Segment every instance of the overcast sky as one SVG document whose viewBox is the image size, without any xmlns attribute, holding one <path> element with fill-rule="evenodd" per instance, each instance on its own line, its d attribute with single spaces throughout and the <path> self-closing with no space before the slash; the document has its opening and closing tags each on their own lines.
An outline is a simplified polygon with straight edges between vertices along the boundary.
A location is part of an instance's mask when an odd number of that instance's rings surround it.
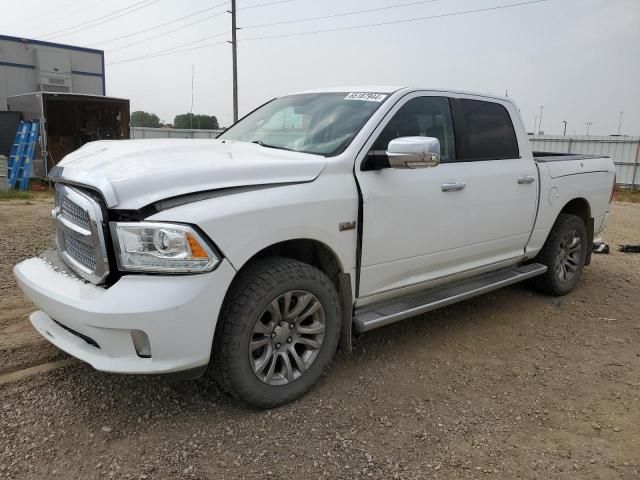
<svg viewBox="0 0 640 480">
<path fill-rule="evenodd" d="M 412 0 L 287 0 L 237 0 L 238 20 L 239 98 L 241 116 L 270 98 L 292 91 L 336 85 L 413 85 L 507 94 L 518 102 L 527 129 L 531 131 L 540 106 L 544 105 L 542 128 L 548 134 L 562 133 L 562 120 L 568 121 L 567 133 L 585 134 L 585 121 L 593 122 L 590 134 L 617 133 L 620 111 L 624 111 L 622 134 L 640 135 L 640 0 L 553 0 L 484 12 L 445 16 L 441 15 L 519 3 L 527 0 L 439 0 L 427 2 Z M 195 66 L 195 113 L 215 114 L 224 126 L 232 121 L 231 46 L 224 41 L 229 40 L 230 16 L 225 13 L 226 5 L 144 33 L 109 42 L 116 37 L 135 33 L 220 4 L 224 0 L 131 0 L 23 0 L 19 2 L 1 0 L 0 33 L 103 49 L 106 53 L 107 95 L 130 98 L 132 110 L 156 112 L 162 120 L 171 122 L 176 114 L 189 111 L 191 102 L 191 69 Z M 251 38 L 334 29 L 438 15 L 442 17 L 371 27 L 257 40 Z M 116 62 L 188 44 L 181 50 L 217 42 L 224 43 L 186 52 L 123 63 Z M 405 6 L 366 13 L 262 27 L 258 25 L 380 8 L 394 5 Z M 93 20 L 131 6 L 116 19 L 79 31 L 54 32 L 78 25 L 90 26 Z M 195 25 L 146 41 L 140 41 L 197 21 Z"/>
</svg>

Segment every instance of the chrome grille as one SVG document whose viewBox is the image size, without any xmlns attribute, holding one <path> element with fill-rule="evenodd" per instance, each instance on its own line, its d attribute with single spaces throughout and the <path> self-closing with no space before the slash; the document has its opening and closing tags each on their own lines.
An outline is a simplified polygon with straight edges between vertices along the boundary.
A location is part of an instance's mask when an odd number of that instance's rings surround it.
<svg viewBox="0 0 640 480">
<path fill-rule="evenodd" d="M 73 258 L 89 269 L 95 271 L 97 263 L 93 246 L 85 243 L 79 238 L 75 238 L 73 234 L 63 232 L 62 235 L 64 239 L 64 243 L 65 251 Z"/>
<path fill-rule="evenodd" d="M 62 197 L 61 202 L 61 214 L 70 220 L 74 223 L 81 226 L 86 229 L 90 229 L 90 220 L 88 212 L 83 209 L 71 201 L 70 201 L 68 197 Z"/>
<path fill-rule="evenodd" d="M 73 270 L 85 279 L 97 284 L 102 282 L 109 273 L 108 262 L 104 239 L 102 210 L 98 202 L 88 195 L 77 189 L 58 183 L 56 187 L 56 206 L 53 213 L 57 229 L 56 239 L 61 258 Z"/>
</svg>

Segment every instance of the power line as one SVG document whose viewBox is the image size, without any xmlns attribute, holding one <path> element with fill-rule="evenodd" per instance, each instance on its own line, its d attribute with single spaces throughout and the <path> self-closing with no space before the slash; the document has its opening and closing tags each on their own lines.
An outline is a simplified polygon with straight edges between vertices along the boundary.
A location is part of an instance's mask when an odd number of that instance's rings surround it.
<svg viewBox="0 0 640 480">
<path fill-rule="evenodd" d="M 267 36 L 244 38 L 246 39 L 238 39 L 238 42 L 259 40 L 263 39 L 280 38 L 315 34 L 358 29 L 395 24 L 407 23 L 411 22 L 472 14 L 529 5 L 545 2 L 549 0 L 531 0 L 529 1 L 479 9 L 462 11 L 436 15 L 376 23 L 326 29 L 302 32 L 289 33 Z M 181 45 L 139 56 L 109 63 L 106 65 L 112 65 L 175 54 L 227 43 L 226 41 L 209 44 L 187 49 L 174 51 L 175 49 L 223 35 L 230 32 L 223 32 L 212 36 L 203 38 Z"/>
<path fill-rule="evenodd" d="M 172 51 L 178 49 L 199 43 L 203 41 L 219 37 L 230 33 L 230 29 L 213 35 L 189 42 L 164 49 L 152 52 L 135 57 L 109 63 L 106 65 L 110 65 L 129 62 L 135 60 L 151 58 L 177 53 Z M 189 51 L 193 50 L 223 43 L 228 43 L 225 41 L 217 42 L 194 48 L 191 48 L 184 50 L 179 51 Z"/>
<path fill-rule="evenodd" d="M 276 1 L 267 2 L 248 6 L 240 7 L 236 8 L 239 10 L 258 8 L 264 7 L 277 4 L 286 3 L 290 2 L 295 0 L 274 0 Z"/>
<path fill-rule="evenodd" d="M 303 32 L 289 33 L 240 39 L 239 41 L 250 41 L 275 38 L 281 38 L 293 36 L 298 36 L 332 32 L 359 29 L 388 25 L 405 23 L 449 17 L 469 14 L 486 12 L 546 2 L 547 0 L 532 0 L 530 1 L 472 10 L 436 15 L 376 23 L 334 28 Z"/>
<path fill-rule="evenodd" d="M 406 3 L 387 6 L 376 8 L 354 11 L 315 17 L 311 17 L 299 19 L 288 20 L 272 23 L 243 26 L 242 29 L 258 28 L 303 22 L 333 18 L 380 11 L 404 7 L 436 2 L 440 0 L 422 0 Z"/>
<path fill-rule="evenodd" d="M 193 13 L 168 22 L 151 27 L 135 32 L 105 40 L 93 45 L 104 45 L 104 44 L 127 38 L 151 31 L 192 17 L 215 9 L 225 5 L 229 2 L 226 0 L 225 1 L 213 6 Z M 190 24 L 184 26 L 187 27 L 199 22 L 197 22 Z M 176 30 L 165 32 L 166 33 L 171 33 Z M 140 41 L 147 41 L 145 39 Z M 155 38 L 154 36 L 149 38 Z M 120 48 L 125 48 L 123 47 L 117 47 Z"/>
<path fill-rule="evenodd" d="M 112 52 L 117 51 L 149 41 L 189 27 L 212 19 L 219 16 L 226 14 L 228 12 L 224 11 L 206 17 L 204 18 L 177 28 L 149 37 L 142 39 L 138 41 L 123 45 L 116 48 L 110 49 L 107 51 Z"/>
<path fill-rule="evenodd" d="M 41 37 L 48 37 L 59 33 L 68 30 L 72 30 L 79 27 L 86 25 L 88 23 L 92 23 L 103 19 L 115 14 L 128 10 L 137 6 L 145 3 L 150 0 L 142 0 L 137 3 L 121 9 L 119 9 L 104 15 L 82 23 L 70 26 L 45 34 L 41 35 Z"/>
<path fill-rule="evenodd" d="M 183 47 L 191 45 L 229 33 L 229 31 L 214 35 L 202 38 L 197 40 L 158 51 L 153 52 L 121 61 L 112 62 L 107 65 L 110 65 L 124 63 L 135 60 L 155 57 L 162 53 L 171 51 Z M 411 5 L 428 3 L 437 1 L 439 0 L 422 0 L 419 1 L 377 9 L 366 10 L 360 12 L 366 12 Z M 253 8 L 264 7 L 277 4 L 294 1 L 295 0 L 277 0 L 272 2 L 268 2 L 251 6 L 240 8 Z M 123 46 L 108 51 L 116 51 L 126 47 L 136 45 L 139 43 L 164 35 L 164 34 L 152 37 L 133 43 Z M 356 12 L 349 12 L 351 13 L 337 14 L 336 16 L 352 14 Z M 227 3 L 225 2 L 217 5 L 213 9 Z M 189 26 L 204 20 L 201 20 L 185 26 Z M 302 20 L 294 20 L 297 21 L 304 21 L 308 19 L 304 19 Z M 185 51 L 190 51 L 193 49 L 189 49 Z M 245 28 L 253 28 L 251 27 L 242 27 Z M 166 33 L 170 33 L 173 31 L 165 32 Z M 221 12 L 221 14 L 229 12 Z M 220 15 L 219 13 L 214 16 Z"/>
<path fill-rule="evenodd" d="M 228 44 L 228 41 L 220 41 L 213 43 L 181 50 L 177 50 L 164 53 L 149 54 L 136 57 L 108 63 L 106 65 L 108 66 L 131 62 L 134 61 L 147 59 L 161 57 L 181 53 L 192 51 L 213 46 L 219 45 Z M 230 32 L 224 32 L 225 34 Z"/>
<path fill-rule="evenodd" d="M 59 5 L 52 9 L 41 12 L 34 16 L 29 16 L 29 22 L 31 25 L 34 20 L 36 24 L 41 23 L 36 20 L 54 14 L 52 18 L 54 19 L 62 15 L 68 16 L 69 14 L 63 10 L 74 3 L 77 7 L 77 0 L 73 0 L 73 1 Z M 84 13 L 94 9 L 95 7 L 88 8 L 79 10 L 77 9 L 71 13 L 71 16 L 76 16 Z M 32 38 L 36 36 L 30 33 L 29 34 L 21 35 L 22 38 Z M 2 29 L 5 30 L 10 28 L 7 23 L 7 26 L 2 26 Z M 16 24 L 15 20 L 13 23 Z M 46 19 L 49 21 L 51 19 Z"/>
<path fill-rule="evenodd" d="M 230 29 L 226 31 L 222 32 L 206 37 L 171 47 L 161 50 L 149 53 L 145 55 L 157 56 L 161 53 L 167 52 L 185 47 L 199 43 L 203 41 L 208 40 L 222 36 L 230 33 Z"/>
<path fill-rule="evenodd" d="M 71 0 L 73 1 L 63 3 L 62 5 L 56 5 L 55 8 L 41 12 L 40 12 L 33 16 L 29 16 L 29 22 L 36 20 L 54 13 L 66 13 L 63 11 L 61 12 L 61 10 L 68 7 L 73 4 L 77 6 L 77 0 Z M 83 12 L 91 9 L 80 10 Z M 74 14 L 77 12 L 73 12 Z"/>
<path fill-rule="evenodd" d="M 106 40 L 95 45 L 101 45 L 105 43 L 110 43 L 114 41 L 134 36 L 166 26 L 220 7 L 230 2 L 227 0 L 214 6 L 171 21 L 136 32 Z M 189 27 L 209 20 L 227 13 L 228 12 L 220 12 L 215 14 L 177 28 L 149 37 L 139 40 L 139 41 L 123 45 L 109 50 L 111 52 L 120 50 L 164 36 Z M 271 5 L 295 1 L 293 0 L 279 0 L 240 8 L 237 9 L 247 9 L 270 6 Z M 437 0 L 428 0 L 432 2 Z"/>
<path fill-rule="evenodd" d="M 160 1 L 161 0 L 142 0 L 123 9 L 119 9 L 104 15 L 85 22 L 61 29 L 41 36 L 41 38 L 54 39 L 62 36 L 66 36 L 81 31 L 112 21 L 116 19 L 152 5 Z"/>
<path fill-rule="evenodd" d="M 216 5 L 168 22 L 132 33 L 116 37 L 100 42 L 100 45 L 127 38 L 143 33 L 154 30 L 206 12 L 227 4 L 229 0 Z M 72 30 L 78 27 L 83 27 L 88 23 L 92 23 L 128 9 L 132 9 L 138 5 L 150 0 L 142 0 L 141 2 L 119 10 L 110 13 L 92 20 L 51 32 L 40 36 L 42 38 L 50 36 L 68 30 Z M 265 7 L 273 5 L 291 2 L 296 0 L 277 0 L 238 8 L 238 10 L 251 9 Z M 60 9 L 59 8 L 49 11 L 44 14 L 38 15 L 39 18 Z M 66 35 L 67 34 L 60 34 L 55 37 Z M 90 28 L 96 25 L 91 25 L 86 28 Z M 126 13 L 132 13 L 136 9 Z M 79 31 L 84 30 L 85 28 L 76 30 Z M 113 18 L 119 18 L 121 15 Z M 147 7 L 146 5 L 139 8 Z M 172 33 L 172 31 L 166 33 Z"/>
</svg>

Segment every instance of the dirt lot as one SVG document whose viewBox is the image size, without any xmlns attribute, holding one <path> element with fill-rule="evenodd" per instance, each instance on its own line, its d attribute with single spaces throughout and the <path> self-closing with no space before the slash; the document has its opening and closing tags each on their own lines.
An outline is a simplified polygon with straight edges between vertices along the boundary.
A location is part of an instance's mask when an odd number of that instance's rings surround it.
<svg viewBox="0 0 640 480">
<path fill-rule="evenodd" d="M 53 207 L 53 197 L 48 194 L 34 194 L 30 200 L 0 200 L 0 363 L 0 373 L 43 363 L 61 354 L 33 329 L 28 327 L 27 315 L 33 310 L 32 305 L 24 298 L 17 286 L 11 271 L 13 265 L 22 259 L 34 255 L 47 248 L 53 243 L 53 225 L 50 212 Z"/>
<path fill-rule="evenodd" d="M 2 248 L 0 271 L 0 478 L 42 479 L 99 478 L 163 479 L 168 478 L 224 479 L 247 478 L 486 478 L 595 479 L 640 478 L 640 254 L 595 255 L 577 291 L 564 298 L 549 298 L 517 286 L 373 332 L 357 340 L 354 354 L 341 356 L 315 391 L 293 404 L 271 411 L 254 411 L 230 402 L 210 380 L 180 381 L 156 377 L 127 377 L 99 373 L 80 363 L 4 384 L 8 372 L 66 357 L 34 335 L 25 317 L 32 308 L 17 290 L 9 270 L 13 263 L 42 249 L 51 241 L 49 224 L 50 198 L 41 197 L 28 201 L 0 201 L 0 236 Z M 614 222 L 603 237 L 613 246 L 626 242 L 640 243 L 640 204 L 619 203 L 614 206 Z"/>
</svg>

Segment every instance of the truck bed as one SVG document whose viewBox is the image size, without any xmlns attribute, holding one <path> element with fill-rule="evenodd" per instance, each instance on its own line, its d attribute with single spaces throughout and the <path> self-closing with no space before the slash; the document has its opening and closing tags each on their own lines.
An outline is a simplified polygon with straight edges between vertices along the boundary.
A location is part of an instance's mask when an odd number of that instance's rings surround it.
<svg viewBox="0 0 640 480">
<path fill-rule="evenodd" d="M 609 172 L 611 162 L 609 157 L 596 155 L 574 154 L 543 152 L 533 152 L 535 161 L 539 164 L 545 164 L 551 178 L 556 178 L 571 175 L 602 172 Z"/>
</svg>

